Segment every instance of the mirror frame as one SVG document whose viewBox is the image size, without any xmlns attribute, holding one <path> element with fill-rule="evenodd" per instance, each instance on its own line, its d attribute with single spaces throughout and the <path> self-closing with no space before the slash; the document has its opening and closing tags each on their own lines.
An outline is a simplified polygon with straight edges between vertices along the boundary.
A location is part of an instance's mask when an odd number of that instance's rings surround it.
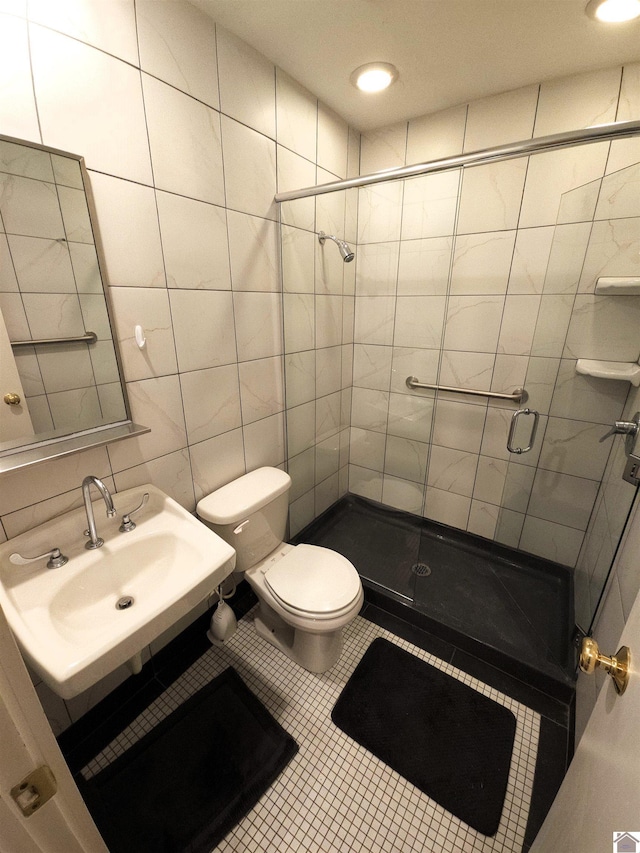
<svg viewBox="0 0 640 853">
<path fill-rule="evenodd" d="M 0 141 L 23 146 L 72 159 L 79 164 L 92 231 L 99 270 L 124 403 L 126 418 L 116 422 L 76 431 L 66 431 L 59 435 L 48 433 L 34 436 L 32 440 L 23 445 L 11 440 L 4 448 L 0 443 L 0 474 L 30 466 L 41 462 L 54 460 L 81 451 L 150 432 L 150 428 L 132 422 L 122 362 L 115 330 L 114 316 L 109 292 L 103 248 L 97 224 L 97 214 L 87 168 L 83 156 L 34 142 L 0 134 Z"/>
</svg>

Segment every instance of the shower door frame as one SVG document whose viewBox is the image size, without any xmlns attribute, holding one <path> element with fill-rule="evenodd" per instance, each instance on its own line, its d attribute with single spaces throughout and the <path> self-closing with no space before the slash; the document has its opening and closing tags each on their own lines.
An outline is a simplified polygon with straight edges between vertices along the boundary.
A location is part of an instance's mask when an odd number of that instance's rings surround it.
<svg viewBox="0 0 640 853">
<path fill-rule="evenodd" d="M 616 122 L 535 138 L 483 149 L 447 158 L 439 159 L 357 177 L 275 194 L 274 201 L 278 203 L 316 196 L 348 189 L 365 187 L 380 183 L 388 183 L 408 178 L 454 170 L 461 167 L 483 165 L 549 151 L 559 150 L 577 145 L 628 138 L 640 135 L 640 120 Z"/>
</svg>

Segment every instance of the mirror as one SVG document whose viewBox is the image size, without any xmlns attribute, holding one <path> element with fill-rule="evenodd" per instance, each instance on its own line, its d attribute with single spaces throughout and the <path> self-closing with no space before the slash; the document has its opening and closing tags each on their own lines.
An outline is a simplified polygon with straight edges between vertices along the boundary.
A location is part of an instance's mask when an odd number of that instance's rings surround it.
<svg viewBox="0 0 640 853">
<path fill-rule="evenodd" d="M 87 173 L 82 157 L 0 135 L 0 398 L 0 472 L 147 431 L 132 424 L 112 327 Z"/>
</svg>

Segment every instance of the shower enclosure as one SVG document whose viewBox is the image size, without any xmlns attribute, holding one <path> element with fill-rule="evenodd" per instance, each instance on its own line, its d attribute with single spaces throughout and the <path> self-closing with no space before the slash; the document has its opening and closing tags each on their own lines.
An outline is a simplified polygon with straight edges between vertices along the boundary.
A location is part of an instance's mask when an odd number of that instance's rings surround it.
<svg viewBox="0 0 640 853">
<path fill-rule="evenodd" d="M 640 407 L 636 387 L 620 377 L 600 378 L 592 365 L 635 363 L 639 354 L 640 297 L 596 293 L 597 279 L 639 276 L 640 224 L 639 166 L 613 137 L 639 133 L 639 121 L 591 129 L 588 144 L 580 132 L 509 146 L 341 183 L 334 192 L 282 200 L 281 218 L 288 464 L 293 481 L 292 534 L 304 527 L 347 492 L 409 514 L 403 523 L 424 517 L 436 523 L 418 550 L 424 558 L 450 535 L 470 572 L 478 553 L 487 552 L 492 582 L 505 589 L 527 638 L 544 632 L 528 622 L 527 601 L 575 589 L 567 619 L 589 629 L 637 487 L 621 479 L 625 459 L 621 437 L 599 440 L 616 420 L 629 420 Z M 367 580 L 426 609 L 445 621 L 457 602 L 425 572 L 401 578 L 373 567 Z M 320 230 L 350 243 L 356 260 L 346 265 L 335 247 L 317 240 Z M 545 653 L 552 666 L 562 665 L 550 643 Z M 466 574 L 464 590 L 474 589 L 480 575 Z M 452 569 L 450 591 L 460 582 Z M 484 593 L 478 588 L 477 603 L 481 611 Z"/>
</svg>

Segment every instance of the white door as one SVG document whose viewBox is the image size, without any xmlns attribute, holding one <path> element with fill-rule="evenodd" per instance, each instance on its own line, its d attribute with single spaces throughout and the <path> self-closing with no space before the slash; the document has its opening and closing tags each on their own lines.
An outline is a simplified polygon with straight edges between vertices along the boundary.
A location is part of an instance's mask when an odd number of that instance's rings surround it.
<svg viewBox="0 0 640 853">
<path fill-rule="evenodd" d="M 34 432 L 21 381 L 19 377 L 9 338 L 4 320 L 0 313 L 0 442 L 21 438 L 34 434 Z M 20 397 L 20 405 L 9 405 L 3 400 L 7 393 L 16 394 Z"/>
<path fill-rule="evenodd" d="M 61 753 L 41 706 L 3 613 L 0 608 L 0 852 L 5 853 L 109 853 L 90 816 Z M 57 783 L 57 793 L 29 817 L 25 817 L 11 796 L 11 789 L 42 765 L 49 766 Z"/>
<path fill-rule="evenodd" d="M 567 774 L 549 813 L 531 849 L 531 853 L 557 853 L 561 851 L 585 853 L 608 853 L 615 850 L 614 835 L 628 833 L 640 840 L 640 594 L 636 599 L 621 638 L 620 645 L 627 645 L 631 651 L 631 675 L 626 691 L 621 697 L 616 694 L 611 679 L 603 686 Z M 603 654 L 614 655 L 618 649 L 600 649 Z"/>
</svg>

